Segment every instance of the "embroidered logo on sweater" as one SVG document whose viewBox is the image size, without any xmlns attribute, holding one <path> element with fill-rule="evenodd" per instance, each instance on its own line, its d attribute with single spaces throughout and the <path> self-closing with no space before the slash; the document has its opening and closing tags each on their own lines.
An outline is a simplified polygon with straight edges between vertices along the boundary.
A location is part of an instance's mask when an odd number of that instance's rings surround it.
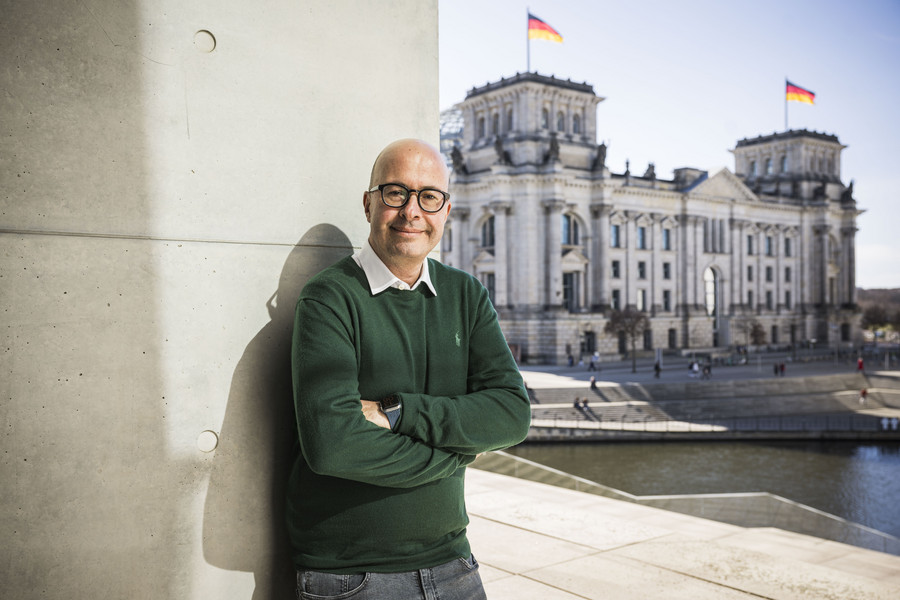
<svg viewBox="0 0 900 600">
<path fill-rule="evenodd" d="M 457 347 L 460 347 L 461 343 L 461 340 L 459 331 L 458 330 L 455 334 L 455 342 Z"/>
</svg>

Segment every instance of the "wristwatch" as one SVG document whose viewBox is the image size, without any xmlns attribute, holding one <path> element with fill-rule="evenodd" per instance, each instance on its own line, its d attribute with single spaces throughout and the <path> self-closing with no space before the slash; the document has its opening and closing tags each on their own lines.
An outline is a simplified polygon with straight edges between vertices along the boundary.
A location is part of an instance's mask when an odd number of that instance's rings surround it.
<svg viewBox="0 0 900 600">
<path fill-rule="evenodd" d="M 392 430 L 393 430 L 401 414 L 401 406 L 400 397 L 396 394 L 392 394 L 380 400 L 380 407 L 387 417 Z"/>
</svg>

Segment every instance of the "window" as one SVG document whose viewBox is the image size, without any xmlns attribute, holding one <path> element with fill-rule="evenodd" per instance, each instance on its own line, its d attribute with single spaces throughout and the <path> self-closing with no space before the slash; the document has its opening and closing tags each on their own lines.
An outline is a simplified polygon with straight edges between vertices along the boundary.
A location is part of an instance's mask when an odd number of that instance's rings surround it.
<svg viewBox="0 0 900 600">
<path fill-rule="evenodd" d="M 705 306 L 709 316 L 714 317 L 718 317 L 718 278 L 716 272 L 710 268 L 706 268 L 703 275 L 704 283 Z"/>
<path fill-rule="evenodd" d="M 747 239 L 747 254 L 749 255 L 753 255 L 754 253 L 753 246 L 754 248 L 753 240 L 753 236 L 748 234 Z"/>
<path fill-rule="evenodd" d="M 671 279 L 671 263 L 666 262 L 662 264 L 663 274 L 663 279 L 667 280 Z"/>
<path fill-rule="evenodd" d="M 792 277 L 791 271 L 791 267 L 786 267 L 785 270 L 785 282 L 791 282 L 791 275 Z"/>
<path fill-rule="evenodd" d="M 752 309 L 754 306 L 754 299 L 753 292 L 751 289 L 747 294 L 747 302 L 748 306 Z"/>
<path fill-rule="evenodd" d="M 452 238 L 453 240 L 452 231 L 452 227 L 445 227 L 444 234 L 441 239 L 442 239 L 442 252 L 452 252 Z"/>
<path fill-rule="evenodd" d="M 652 330 L 650 329 L 645 329 L 643 333 L 643 350 L 653 350 Z"/>
<path fill-rule="evenodd" d="M 491 133 L 496 135 L 500 133 L 500 117 L 499 113 L 495 112 L 492 116 L 492 129 Z"/>
<path fill-rule="evenodd" d="M 485 118 L 482 116 L 478 118 L 478 122 L 477 129 L 479 137 L 484 137 L 486 134 L 485 129 L 486 125 L 485 122 Z"/>
<path fill-rule="evenodd" d="M 766 291 L 766 302 L 765 300 L 767 310 L 772 310 L 773 308 L 773 296 L 772 291 Z"/>
<path fill-rule="evenodd" d="M 493 216 L 491 216 L 483 223 L 481 231 L 481 244 L 482 248 L 493 248 L 495 244 L 494 227 L 495 220 Z"/>
<path fill-rule="evenodd" d="M 750 162 L 749 175 L 754 178 L 757 174 L 757 164 L 755 160 Z"/>
<path fill-rule="evenodd" d="M 611 266 L 611 277 L 617 279 L 621 277 L 620 265 L 620 261 L 616 260 L 613 260 Z"/>
<path fill-rule="evenodd" d="M 668 331 L 668 345 L 670 349 L 677 349 L 677 330 L 671 327 Z"/>
<path fill-rule="evenodd" d="M 768 175 L 772 174 L 772 159 L 768 157 L 765 161 L 765 174 Z"/>
<path fill-rule="evenodd" d="M 563 273 L 563 306 L 570 312 L 577 312 L 579 304 L 578 299 L 579 294 L 578 283 L 578 273 Z"/>
<path fill-rule="evenodd" d="M 785 294 L 785 308 L 789 310 L 792 308 L 791 303 L 792 300 L 790 291 L 786 291 Z"/>
<path fill-rule="evenodd" d="M 647 249 L 646 228 L 647 227 L 641 226 L 637 228 L 637 249 Z"/>
<path fill-rule="evenodd" d="M 544 107 L 541 114 L 541 126 L 545 129 L 549 128 L 549 111 Z"/>
<path fill-rule="evenodd" d="M 513 112 L 511 108 L 508 108 L 506 114 L 506 131 L 513 131 Z"/>
<path fill-rule="evenodd" d="M 489 273 L 485 273 L 481 276 L 483 277 L 482 282 L 488 292 L 490 301 L 491 301 L 492 305 L 495 304 L 495 274 L 491 272 Z"/>
<path fill-rule="evenodd" d="M 614 224 L 611 225 L 610 242 L 610 246 L 616 248 L 621 247 L 620 240 L 620 225 Z"/>
<path fill-rule="evenodd" d="M 671 290 L 663 290 L 663 310 L 667 312 L 671 311 Z"/>
<path fill-rule="evenodd" d="M 578 222 L 572 215 L 562 215 L 562 244 L 574 246 L 579 244 L 579 233 Z"/>
<path fill-rule="evenodd" d="M 792 250 L 791 239 L 787 237 L 784 241 L 784 252 L 785 256 L 790 257 L 792 254 Z"/>
<path fill-rule="evenodd" d="M 638 290 L 637 299 L 636 298 L 637 303 L 636 307 L 638 311 L 645 312 L 647 311 L 646 298 L 646 290 L 642 289 Z"/>
<path fill-rule="evenodd" d="M 778 329 L 777 325 L 772 325 L 771 328 L 771 341 L 773 344 L 777 344 L 779 336 L 778 335 Z"/>
<path fill-rule="evenodd" d="M 639 261 L 637 265 L 638 269 L 638 278 L 641 279 L 646 279 L 646 262 L 644 261 Z"/>
<path fill-rule="evenodd" d="M 620 310 L 621 302 L 620 294 L 620 290 L 612 290 L 611 307 L 614 310 Z"/>
<path fill-rule="evenodd" d="M 564 114 L 561 110 L 557 115 L 557 131 L 562 132 L 565 130 L 565 119 Z"/>
<path fill-rule="evenodd" d="M 772 282 L 773 280 L 773 268 L 770 266 L 766 266 L 765 271 L 765 281 L 768 282 Z"/>
<path fill-rule="evenodd" d="M 573 133 L 576 134 L 580 134 L 581 132 L 581 120 L 580 115 L 575 114 L 573 118 Z"/>
<path fill-rule="evenodd" d="M 765 241 L 766 247 L 765 245 L 766 250 L 765 251 L 767 256 L 774 256 L 774 241 L 772 236 L 766 236 Z"/>
<path fill-rule="evenodd" d="M 753 280 L 753 267 L 748 265 L 747 270 L 747 281 L 752 282 Z"/>
<path fill-rule="evenodd" d="M 780 159 L 780 172 L 782 173 L 786 173 L 787 171 L 787 159 L 786 155 L 782 155 Z"/>
<path fill-rule="evenodd" d="M 662 229 L 662 244 L 663 250 L 671 250 L 671 229 Z"/>
</svg>

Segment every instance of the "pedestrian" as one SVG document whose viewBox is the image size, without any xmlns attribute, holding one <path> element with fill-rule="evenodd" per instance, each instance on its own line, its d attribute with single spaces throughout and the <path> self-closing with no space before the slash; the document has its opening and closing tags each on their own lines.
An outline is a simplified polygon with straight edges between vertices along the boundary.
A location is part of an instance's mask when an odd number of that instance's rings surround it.
<svg viewBox="0 0 900 600">
<path fill-rule="evenodd" d="M 296 307 L 291 359 L 298 440 L 286 497 L 287 532 L 297 576 L 297 598 L 346 596 L 365 585 L 364 597 L 401 599 L 429 597 L 486 598 L 466 532 L 468 522 L 463 494 L 466 467 L 481 453 L 516 445 L 527 436 L 531 415 L 528 395 L 485 288 L 472 276 L 427 257 L 441 240 L 449 210 L 449 172 L 438 149 L 420 140 L 400 140 L 387 146 L 375 161 L 362 203 L 370 234 L 360 250 L 314 276 L 303 289 Z"/>
<path fill-rule="evenodd" d="M 864 362 L 862 357 L 858 357 L 857 364 L 857 371 L 861 373 L 864 372 Z"/>
<path fill-rule="evenodd" d="M 858 400 L 861 407 L 863 407 L 866 405 L 867 395 L 867 389 L 863 388 L 860 392 Z"/>
<path fill-rule="evenodd" d="M 780 372 L 780 376 L 782 376 L 782 378 L 785 374 L 785 363 L 782 362 L 779 367 Z"/>
<path fill-rule="evenodd" d="M 778 363 L 773 363 L 773 368 L 774 376 L 776 376 L 776 378 L 779 374 L 779 367 Z"/>
<path fill-rule="evenodd" d="M 597 388 L 596 379 L 593 375 L 590 378 L 590 389 L 592 390 L 596 390 Z"/>
<path fill-rule="evenodd" d="M 593 359 L 593 355 L 590 360 L 590 362 L 588 368 L 589 371 L 596 371 L 596 366 L 594 358 Z"/>
<path fill-rule="evenodd" d="M 660 376 L 661 370 L 661 366 L 659 362 L 660 361 L 657 361 L 654 366 L 654 374 L 655 378 L 659 378 Z"/>
</svg>

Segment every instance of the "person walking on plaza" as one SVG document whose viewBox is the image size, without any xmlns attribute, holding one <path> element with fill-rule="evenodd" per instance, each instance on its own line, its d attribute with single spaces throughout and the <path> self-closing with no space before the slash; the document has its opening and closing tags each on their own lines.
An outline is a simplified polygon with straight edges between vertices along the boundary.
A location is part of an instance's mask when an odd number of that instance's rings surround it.
<svg viewBox="0 0 900 600">
<path fill-rule="evenodd" d="M 861 373 L 864 372 L 864 364 L 863 359 L 862 357 L 858 357 L 857 364 L 857 371 Z"/>
<path fill-rule="evenodd" d="M 867 389 L 863 388 L 860 392 L 858 400 L 861 407 L 865 407 L 866 406 L 867 396 Z"/>
<path fill-rule="evenodd" d="M 656 361 L 654 365 L 654 377 L 659 379 L 661 371 L 661 367 L 659 361 Z"/>
<path fill-rule="evenodd" d="M 361 204 L 370 232 L 361 249 L 313 277 L 302 291 L 296 307 L 292 358 L 298 449 L 289 479 L 286 508 L 288 534 L 297 571 L 297 598 L 334 597 L 465 600 L 486 598 L 466 533 L 468 521 L 464 500 L 465 469 L 479 454 L 515 445 L 526 437 L 532 412 L 524 383 L 501 330 L 487 290 L 474 277 L 427 258 L 441 238 L 450 208 L 449 174 L 439 150 L 422 141 L 406 139 L 389 144 L 376 158 Z"/>
</svg>

